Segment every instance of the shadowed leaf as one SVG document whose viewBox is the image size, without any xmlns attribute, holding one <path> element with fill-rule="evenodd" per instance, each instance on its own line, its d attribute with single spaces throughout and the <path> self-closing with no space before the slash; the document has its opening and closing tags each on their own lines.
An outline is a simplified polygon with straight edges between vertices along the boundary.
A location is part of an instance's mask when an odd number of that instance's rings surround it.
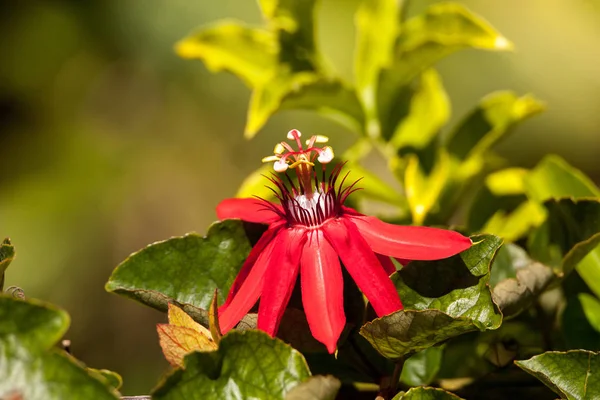
<svg viewBox="0 0 600 400">
<path fill-rule="evenodd" d="M 429 387 L 417 387 L 409 390 L 405 393 L 401 393 L 395 396 L 392 400 L 461 400 L 461 398 L 453 394 L 442 389 Z"/>
<path fill-rule="evenodd" d="M 527 372 L 539 379 L 547 386 L 563 398 L 571 400 L 579 400 L 596 399 L 600 394 L 600 358 L 598 354 L 593 352 L 582 350 L 564 352 L 547 352 L 533 357 L 528 360 L 516 361 L 515 364 Z"/>
<path fill-rule="evenodd" d="M 181 400 L 195 398 L 208 399 L 241 398 L 284 399 L 287 393 L 310 376 L 306 363 L 301 354 L 279 340 L 271 338 L 263 332 L 250 330 L 244 332 L 232 331 L 223 337 L 217 351 L 208 353 L 195 352 L 185 356 L 185 369 L 175 371 L 168 375 L 153 393 L 152 398 L 158 400 Z"/>
</svg>

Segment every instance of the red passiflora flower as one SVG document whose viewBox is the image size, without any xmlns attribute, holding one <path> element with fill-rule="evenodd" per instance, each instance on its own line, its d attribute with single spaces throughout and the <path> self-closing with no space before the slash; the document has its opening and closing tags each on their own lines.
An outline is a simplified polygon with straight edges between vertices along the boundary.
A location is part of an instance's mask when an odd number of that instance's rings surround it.
<svg viewBox="0 0 600 400">
<path fill-rule="evenodd" d="M 260 298 L 257 327 L 271 335 L 275 335 L 299 273 L 304 310 L 313 336 L 325 345 L 330 353 L 334 352 L 345 321 L 343 305 L 343 280 L 340 260 L 379 317 L 403 309 L 400 298 L 389 276 L 395 269 L 390 257 L 408 260 L 431 260 L 449 257 L 470 247 L 470 239 L 452 231 L 425 227 L 392 225 L 344 206 L 345 199 L 355 190 L 355 184 L 343 187 L 344 179 L 336 186 L 343 164 L 338 165 L 327 178 L 324 165 L 333 160 L 333 152 L 330 146 L 318 147 L 318 143 L 327 142 L 327 137 L 312 136 L 303 147 L 298 130 L 288 132 L 288 139 L 296 141 L 298 151 L 284 141 L 276 146 L 274 156 L 267 157 L 262 161 L 274 161 L 274 168 L 279 174 L 293 168 L 299 181 L 296 185 L 285 173 L 283 179 L 275 175 L 270 180 L 277 189 L 273 190 L 280 204 L 256 198 L 226 199 L 217 206 L 217 214 L 220 219 L 238 218 L 246 221 L 269 224 L 268 229 L 253 248 L 231 288 L 227 299 L 219 311 L 220 325 L 224 333 L 232 329 Z M 316 160 L 324 166 L 320 179 L 314 169 Z"/>
</svg>

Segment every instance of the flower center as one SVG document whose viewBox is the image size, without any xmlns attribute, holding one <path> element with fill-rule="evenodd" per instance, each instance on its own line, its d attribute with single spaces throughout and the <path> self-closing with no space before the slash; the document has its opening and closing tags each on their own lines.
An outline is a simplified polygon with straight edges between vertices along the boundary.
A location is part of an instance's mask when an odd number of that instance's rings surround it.
<svg viewBox="0 0 600 400">
<path fill-rule="evenodd" d="M 288 221 L 289 226 L 300 225 L 309 228 L 317 228 L 329 219 L 340 216 L 343 211 L 342 206 L 349 194 L 356 190 L 354 186 L 356 182 L 342 189 L 344 181 L 336 188 L 336 182 L 343 164 L 336 165 L 328 178 L 326 172 L 326 166 L 334 157 L 333 150 L 330 146 L 318 147 L 317 143 L 326 143 L 329 139 L 324 136 L 312 136 L 306 143 L 305 149 L 300 141 L 301 133 L 294 129 L 287 134 L 288 139 L 296 142 L 298 149 L 294 150 L 287 142 L 281 142 L 275 146 L 274 155 L 263 158 L 263 162 L 274 162 L 273 167 L 276 172 L 283 175 L 283 178 L 277 175 L 268 178 L 278 190 L 272 189 L 282 206 L 282 210 L 269 203 L 272 210 Z M 290 169 L 294 170 L 297 178 L 297 186 L 286 172 Z M 315 169 L 315 161 L 321 164 L 321 180 Z"/>
</svg>

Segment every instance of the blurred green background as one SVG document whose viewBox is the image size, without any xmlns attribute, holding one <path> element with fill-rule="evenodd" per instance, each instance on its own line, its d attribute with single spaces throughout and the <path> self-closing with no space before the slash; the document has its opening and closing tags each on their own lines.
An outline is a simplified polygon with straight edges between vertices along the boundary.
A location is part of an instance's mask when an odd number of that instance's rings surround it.
<svg viewBox="0 0 600 400">
<path fill-rule="evenodd" d="M 243 178 L 260 165 L 260 160 L 290 128 L 332 136 L 338 152 L 355 140 L 352 133 L 309 112 L 287 112 L 277 115 L 255 139 L 249 142 L 242 138 L 249 92 L 237 78 L 226 74 L 211 75 L 199 61 L 182 60 L 175 55 L 172 45 L 199 25 L 223 18 L 237 18 L 252 23 L 261 23 L 257 4 L 247 0 L 195 1 L 185 0 L 9 1 L 1 2 L 0 29 L 0 237 L 11 236 L 19 256 L 7 273 L 7 285 L 20 285 L 28 297 L 42 298 L 64 307 L 73 317 L 69 336 L 74 354 L 92 367 L 113 369 L 124 376 L 123 394 L 146 394 L 168 367 L 160 352 L 154 324 L 167 320 L 164 315 L 105 292 L 103 286 L 114 267 L 134 251 L 152 242 L 192 231 L 203 233 L 215 218 L 214 209 L 219 200 L 233 195 Z M 500 148 L 502 154 L 517 164 L 530 167 L 546 153 L 558 153 L 598 181 L 600 177 L 600 45 L 600 0 L 507 0 L 500 2 L 472 0 L 461 2 L 483 16 L 516 45 L 515 53 L 488 53 L 469 50 L 450 57 L 438 65 L 453 104 L 453 124 L 491 90 L 512 89 L 521 94 L 531 92 L 548 103 L 546 112 L 521 126 Z M 341 76 L 352 77 L 355 0 L 323 0 L 318 12 L 320 42 L 324 52 Z M 434 1 L 413 1 L 409 10 L 413 15 Z"/>
</svg>

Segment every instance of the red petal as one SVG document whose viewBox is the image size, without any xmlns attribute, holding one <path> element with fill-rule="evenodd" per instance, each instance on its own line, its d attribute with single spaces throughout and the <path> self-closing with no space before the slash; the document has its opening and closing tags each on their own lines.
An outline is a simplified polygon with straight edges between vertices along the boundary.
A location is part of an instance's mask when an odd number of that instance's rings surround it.
<svg viewBox="0 0 600 400">
<path fill-rule="evenodd" d="M 267 242 L 261 252 L 258 245 L 267 234 L 267 230 L 254 248 L 235 281 L 226 302 L 219 310 L 219 322 L 222 332 L 225 333 L 234 327 L 249 311 L 257 301 L 260 296 L 264 283 L 265 274 L 271 263 L 271 254 L 273 253 L 277 240 L 279 229 L 275 229 L 275 238 Z M 247 264 L 251 258 L 255 258 L 253 265 Z"/>
<path fill-rule="evenodd" d="M 401 301 L 395 287 L 375 255 L 354 224 L 345 218 L 332 220 L 323 225 L 322 229 L 326 239 L 330 242 L 344 264 L 346 268 L 358 286 L 370 302 L 378 316 L 386 315 L 403 308 Z"/>
<path fill-rule="evenodd" d="M 264 331 L 273 337 L 276 334 L 282 317 L 293 290 L 299 270 L 302 249 L 307 238 L 306 231 L 302 229 L 289 228 L 280 230 L 275 240 L 275 246 L 269 261 L 269 265 L 265 276 L 258 315 L 257 328 Z"/>
<path fill-rule="evenodd" d="M 217 215 L 220 220 L 237 218 L 249 222 L 269 224 L 280 220 L 281 218 L 277 213 L 270 209 L 268 203 L 281 211 L 281 206 L 279 205 L 254 198 L 231 198 L 222 201 L 218 204 L 216 209 Z"/>
<path fill-rule="evenodd" d="M 271 243 L 277 233 L 283 225 L 283 223 L 279 223 L 271 225 L 254 246 L 235 279 L 228 293 L 226 301 L 220 308 L 220 312 L 223 312 L 231 302 L 239 290 L 249 274 L 260 255 L 266 252 L 268 252 L 263 256 L 268 258 L 273 247 L 268 248 L 269 243 Z"/>
<path fill-rule="evenodd" d="M 390 258 L 390 257 L 377 253 L 376 254 L 376 255 L 381 265 L 389 276 L 393 273 L 397 271 L 396 267 Z"/>
<path fill-rule="evenodd" d="M 373 251 L 377 253 L 409 260 L 435 260 L 449 257 L 469 248 L 472 244 L 470 239 L 454 231 L 418 226 L 404 226 L 385 223 L 374 217 L 349 215 L 348 217 L 356 226 Z"/>
<path fill-rule="evenodd" d="M 340 335 L 345 325 L 345 318 L 343 304 L 343 278 L 340 263 L 337 255 L 320 230 L 314 230 L 309 234 L 309 238 L 304 247 L 301 260 L 301 284 L 303 304 L 307 319 L 313 336 L 325 345 L 330 353 L 334 353 Z"/>
</svg>

